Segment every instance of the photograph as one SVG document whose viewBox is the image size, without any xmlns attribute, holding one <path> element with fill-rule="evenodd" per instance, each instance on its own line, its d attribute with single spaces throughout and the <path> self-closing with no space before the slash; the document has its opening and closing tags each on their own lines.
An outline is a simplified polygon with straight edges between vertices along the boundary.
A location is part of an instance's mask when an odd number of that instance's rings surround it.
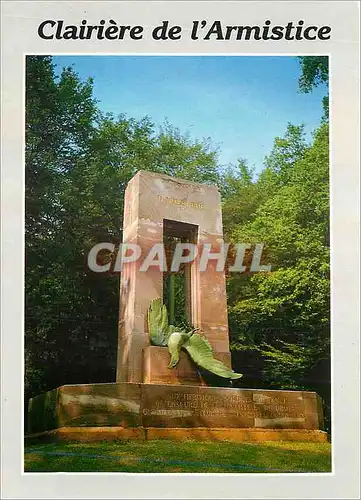
<svg viewBox="0 0 361 500">
<path fill-rule="evenodd" d="M 24 53 L 24 132 L 25 149 L 24 196 L 24 351 L 23 390 L 24 474 L 44 473 L 215 474 L 333 474 L 332 462 L 333 410 L 331 319 L 330 142 L 332 80 L 328 53 L 263 54 L 77 54 L 64 51 Z M 44 37 L 57 28 L 43 25 Z"/>
</svg>

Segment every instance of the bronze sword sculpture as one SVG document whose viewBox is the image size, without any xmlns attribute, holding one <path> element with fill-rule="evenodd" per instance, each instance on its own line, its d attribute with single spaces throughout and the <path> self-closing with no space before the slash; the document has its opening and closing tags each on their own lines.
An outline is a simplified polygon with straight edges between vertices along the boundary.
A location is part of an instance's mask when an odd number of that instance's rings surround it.
<svg viewBox="0 0 361 500">
<path fill-rule="evenodd" d="M 179 355 L 182 348 L 186 350 L 196 365 L 218 376 L 229 379 L 238 379 L 242 377 L 242 374 L 236 373 L 228 368 L 224 363 L 214 358 L 212 346 L 206 338 L 195 331 L 186 332 L 168 323 L 168 313 L 165 305 L 163 305 L 160 298 L 153 299 L 148 309 L 148 322 L 151 345 L 168 347 L 171 358 L 168 368 L 172 368 L 176 366 L 179 360 Z"/>
</svg>

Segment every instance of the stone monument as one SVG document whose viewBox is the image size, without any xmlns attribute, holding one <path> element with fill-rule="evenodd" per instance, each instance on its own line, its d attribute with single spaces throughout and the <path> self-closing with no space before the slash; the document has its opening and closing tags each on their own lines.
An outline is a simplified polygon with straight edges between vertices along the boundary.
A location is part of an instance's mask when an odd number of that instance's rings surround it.
<svg viewBox="0 0 361 500">
<path fill-rule="evenodd" d="M 168 360 L 167 350 L 154 346 L 150 346 L 147 321 L 147 311 L 152 299 L 163 296 L 163 271 L 158 267 L 151 267 L 145 272 L 140 271 L 144 259 L 153 245 L 163 243 L 164 233 L 186 235 L 191 243 L 197 244 L 198 248 L 206 244 L 211 246 L 212 253 L 220 252 L 220 245 L 223 241 L 220 196 L 216 187 L 182 180 L 148 172 L 140 171 L 128 184 L 125 195 L 125 211 L 123 229 L 123 243 L 135 243 L 141 247 L 141 258 L 123 266 L 121 279 L 119 335 L 117 372 L 117 382 L 198 384 L 200 381 L 195 370 L 190 367 L 186 356 L 182 356 L 180 366 L 173 371 L 167 370 Z M 230 365 L 228 322 L 224 271 L 216 271 L 216 262 L 210 259 L 206 270 L 200 273 L 199 262 L 200 249 L 197 256 L 189 267 L 189 291 L 188 296 L 190 322 L 196 327 L 200 328 L 212 345 L 219 359 Z"/>
<path fill-rule="evenodd" d="M 200 439 L 265 440 L 303 440 L 326 441 L 327 436 L 323 429 L 322 405 L 319 396 L 313 392 L 277 390 L 260 390 L 210 386 L 185 351 L 181 352 L 179 363 L 172 369 L 168 368 L 170 356 L 167 348 L 151 345 L 147 315 L 152 300 L 163 297 L 164 271 L 159 264 L 146 266 L 145 260 L 153 247 L 163 243 L 165 237 L 179 238 L 198 247 L 197 255 L 185 266 L 186 312 L 190 324 L 199 329 L 212 347 L 214 357 L 231 369 L 227 312 L 227 303 L 224 271 L 218 269 L 216 256 L 220 254 L 223 241 L 220 196 L 216 187 L 192 182 L 140 170 L 128 184 L 125 195 L 123 242 L 129 246 L 136 245 L 141 249 L 139 259 L 124 259 L 121 275 L 116 383 L 63 386 L 31 399 L 29 405 L 29 437 L 50 437 L 69 440 L 113 439 L 132 438 L 142 439 L 165 438 L 184 439 L 188 437 Z M 200 256 L 205 249 L 209 258 L 205 269 L 200 264 Z"/>
</svg>

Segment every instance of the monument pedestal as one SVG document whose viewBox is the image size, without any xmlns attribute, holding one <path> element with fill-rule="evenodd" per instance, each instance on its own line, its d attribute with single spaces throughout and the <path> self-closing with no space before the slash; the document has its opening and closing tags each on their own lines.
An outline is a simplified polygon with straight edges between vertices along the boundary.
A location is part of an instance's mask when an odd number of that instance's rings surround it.
<svg viewBox="0 0 361 500">
<path fill-rule="evenodd" d="M 167 347 L 149 346 L 144 349 L 143 370 L 143 382 L 146 384 L 164 384 L 185 385 L 206 386 L 208 385 L 188 355 L 185 351 L 181 351 L 178 364 L 170 370 L 168 366 L 170 359 L 170 355 Z M 231 368 L 231 356 L 229 352 L 219 352 L 214 354 L 215 358 L 224 363 L 227 367 Z"/>
<path fill-rule="evenodd" d="M 110 383 L 106 384 L 72 385 L 64 386 L 31 399 L 29 406 L 29 438 L 47 438 L 66 440 L 141 439 L 182 439 L 251 441 L 274 440 L 298 440 L 327 441 L 327 436 L 323 429 L 322 405 L 317 394 L 313 392 L 241 389 L 163 384 Z"/>
</svg>

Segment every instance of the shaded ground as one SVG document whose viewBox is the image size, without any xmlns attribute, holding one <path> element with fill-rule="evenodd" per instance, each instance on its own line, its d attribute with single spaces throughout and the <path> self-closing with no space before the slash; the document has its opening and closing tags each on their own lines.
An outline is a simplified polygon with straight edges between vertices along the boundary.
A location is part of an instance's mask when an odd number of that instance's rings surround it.
<svg viewBox="0 0 361 500">
<path fill-rule="evenodd" d="M 232 472 L 240 473 L 321 472 L 331 472 L 331 443 L 289 442 L 237 443 L 231 442 L 212 442 L 153 440 L 155 441 L 138 441 L 87 443 L 67 443 L 41 444 L 25 447 L 24 472 L 108 472 L 165 473 L 179 472 L 192 473 L 228 473 Z"/>
</svg>

